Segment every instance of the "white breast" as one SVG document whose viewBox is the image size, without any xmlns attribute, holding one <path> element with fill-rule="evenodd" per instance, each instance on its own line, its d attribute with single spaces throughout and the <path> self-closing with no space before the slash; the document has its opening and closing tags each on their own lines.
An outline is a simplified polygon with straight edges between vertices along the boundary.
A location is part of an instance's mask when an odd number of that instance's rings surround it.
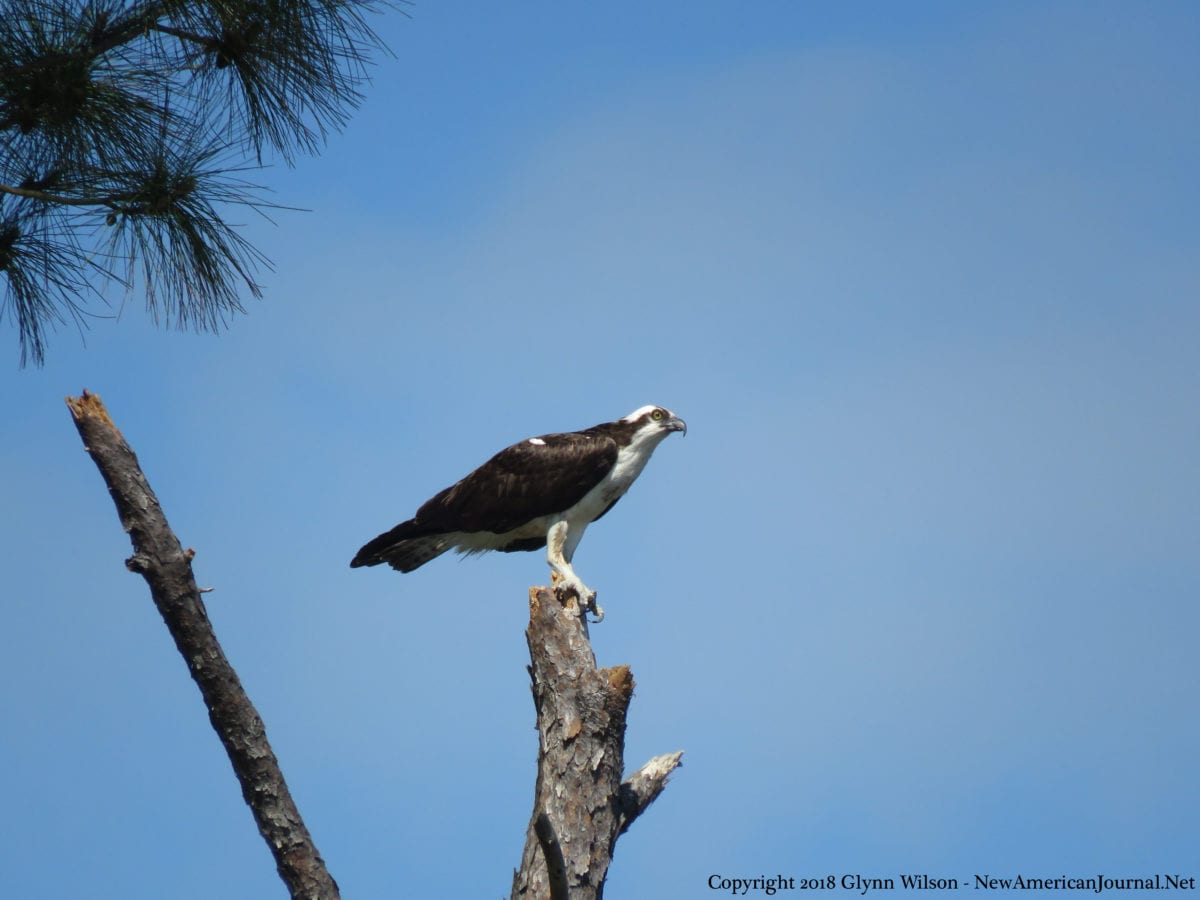
<svg viewBox="0 0 1200 900">
<path fill-rule="evenodd" d="M 567 517 L 574 522 L 589 523 L 604 512 L 613 502 L 621 497 L 641 473 L 656 447 L 669 432 L 656 431 L 637 434 L 629 445 L 620 449 L 612 470 L 575 505 Z"/>
</svg>

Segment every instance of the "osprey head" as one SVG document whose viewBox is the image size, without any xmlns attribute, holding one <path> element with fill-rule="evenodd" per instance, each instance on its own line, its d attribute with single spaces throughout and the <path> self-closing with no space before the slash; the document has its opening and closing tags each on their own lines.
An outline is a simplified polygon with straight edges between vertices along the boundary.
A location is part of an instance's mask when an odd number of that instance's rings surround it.
<svg viewBox="0 0 1200 900">
<path fill-rule="evenodd" d="M 636 425 L 638 432 L 647 431 L 659 433 L 664 437 L 671 432 L 678 431 L 682 432 L 686 435 L 687 427 L 686 423 L 669 410 L 659 406 L 648 405 L 640 408 L 625 417 L 623 421 Z"/>
</svg>

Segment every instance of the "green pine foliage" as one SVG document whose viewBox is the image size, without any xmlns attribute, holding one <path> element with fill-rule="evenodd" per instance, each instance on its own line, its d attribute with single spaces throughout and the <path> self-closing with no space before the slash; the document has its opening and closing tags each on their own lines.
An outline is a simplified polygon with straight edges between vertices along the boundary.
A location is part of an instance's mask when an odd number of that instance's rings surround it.
<svg viewBox="0 0 1200 900">
<path fill-rule="evenodd" d="M 112 289 L 142 292 L 150 315 L 163 324 L 215 331 L 242 309 L 241 296 L 262 294 L 255 272 L 268 263 L 226 219 L 231 209 L 269 209 L 260 188 L 242 177 L 273 153 L 288 162 L 320 150 L 328 134 L 341 128 L 361 98 L 370 52 L 383 48 L 364 17 L 400 0 L 159 0 L 0 0 L 0 315 L 17 329 L 22 363 L 44 363 L 48 331 L 71 321 L 81 326 Z"/>
</svg>

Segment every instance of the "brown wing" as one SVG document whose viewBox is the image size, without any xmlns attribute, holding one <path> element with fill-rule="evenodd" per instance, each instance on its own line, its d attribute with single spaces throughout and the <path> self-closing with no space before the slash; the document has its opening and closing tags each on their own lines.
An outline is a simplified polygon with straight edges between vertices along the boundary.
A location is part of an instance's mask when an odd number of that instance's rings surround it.
<svg viewBox="0 0 1200 900">
<path fill-rule="evenodd" d="M 613 438 L 593 433 L 565 433 L 546 435 L 511 445 L 454 485 L 433 497 L 419 509 L 413 521 L 430 530 L 505 533 L 536 518 L 567 510 L 585 496 L 611 469 L 617 459 L 618 447 Z"/>
</svg>

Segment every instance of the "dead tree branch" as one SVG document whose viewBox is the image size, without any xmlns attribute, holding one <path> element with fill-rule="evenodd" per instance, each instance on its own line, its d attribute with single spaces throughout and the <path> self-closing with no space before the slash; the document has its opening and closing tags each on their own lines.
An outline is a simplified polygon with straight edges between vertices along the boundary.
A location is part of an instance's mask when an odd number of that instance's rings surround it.
<svg viewBox="0 0 1200 900">
<path fill-rule="evenodd" d="M 598 669 L 588 637 L 586 623 L 573 602 L 565 606 L 548 587 L 530 589 L 530 622 L 526 634 L 532 663 L 529 667 L 539 735 L 538 770 L 534 804 L 520 869 L 514 876 L 511 898 L 600 900 L 616 840 L 663 790 L 672 771 L 680 765 L 682 751 L 655 758 L 622 782 L 626 714 L 635 684 L 627 665 Z"/>
<path fill-rule="evenodd" d="M 106 482 L 124 528 L 130 535 L 134 551 L 125 566 L 145 578 L 157 607 L 202 694 L 212 724 L 224 746 L 258 826 L 275 859 L 279 874 L 295 900 L 338 900 L 340 894 L 296 808 L 265 733 L 264 725 L 220 646 L 208 618 L 191 568 L 192 550 L 185 551 L 170 526 L 134 455 L 98 397 L 85 391 L 81 397 L 66 400 L 84 444 Z"/>
</svg>

